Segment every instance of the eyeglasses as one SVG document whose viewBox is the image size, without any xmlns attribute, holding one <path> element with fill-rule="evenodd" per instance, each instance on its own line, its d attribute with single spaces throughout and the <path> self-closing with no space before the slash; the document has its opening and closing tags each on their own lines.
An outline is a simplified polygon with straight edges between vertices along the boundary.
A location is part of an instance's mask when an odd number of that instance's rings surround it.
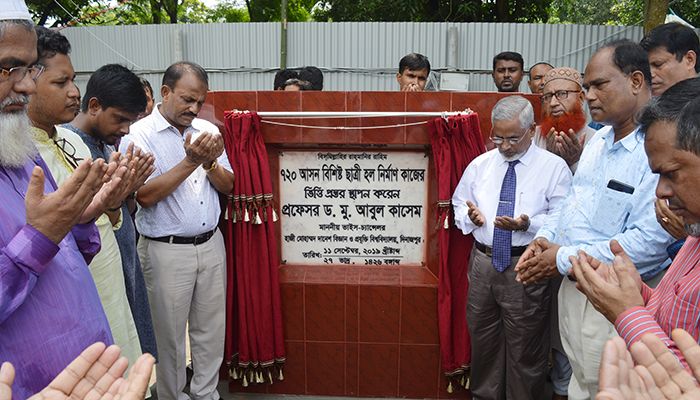
<svg viewBox="0 0 700 400">
<path fill-rule="evenodd" d="M 54 139 L 54 142 L 61 151 L 65 157 L 66 162 L 68 162 L 75 170 L 80 162 L 83 161 L 83 158 L 75 157 L 76 151 L 75 147 L 68 141 L 64 138 Z"/>
<path fill-rule="evenodd" d="M 38 64 L 33 66 L 21 66 L 10 68 L 11 69 L 0 68 L 0 80 L 10 80 L 13 82 L 18 82 L 22 80 L 26 77 L 27 73 L 29 73 L 31 78 L 35 80 L 39 77 L 44 70 L 44 66 Z"/>
<path fill-rule="evenodd" d="M 565 100 L 568 96 L 569 93 L 579 93 L 582 91 L 580 90 L 561 90 L 551 93 L 543 94 L 541 97 L 541 102 L 546 103 L 550 102 L 553 96 L 557 98 L 557 100 Z"/>
<path fill-rule="evenodd" d="M 529 130 L 529 128 L 527 131 L 518 138 L 509 138 L 495 137 L 491 136 L 490 139 L 495 145 L 499 146 L 503 144 L 503 143 L 507 141 L 510 145 L 516 145 L 521 142 L 524 138 L 528 136 L 527 134 Z"/>
</svg>

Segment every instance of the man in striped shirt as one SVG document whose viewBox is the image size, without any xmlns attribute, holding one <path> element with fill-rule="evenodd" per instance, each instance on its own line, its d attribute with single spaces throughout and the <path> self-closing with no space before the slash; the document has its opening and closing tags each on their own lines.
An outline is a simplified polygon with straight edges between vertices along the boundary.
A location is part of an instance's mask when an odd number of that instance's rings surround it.
<svg viewBox="0 0 700 400">
<path fill-rule="evenodd" d="M 615 256 L 612 265 L 602 263 L 580 251 L 578 258 L 571 257 L 578 288 L 585 294 L 597 310 L 615 325 L 617 331 L 629 346 L 640 340 L 644 334 L 651 333 L 657 335 L 684 364 L 684 357 L 670 338 L 671 331 L 677 327 L 688 331 L 697 341 L 700 335 L 700 239 L 700 135 L 700 77 L 679 82 L 649 104 L 640 117 L 640 131 L 645 133 L 645 147 L 652 171 L 660 176 L 656 191 L 657 197 L 668 202 L 670 209 L 683 218 L 689 237 L 656 290 L 652 289 L 643 283 L 634 265 L 616 241 L 612 241 L 610 246 Z"/>
</svg>

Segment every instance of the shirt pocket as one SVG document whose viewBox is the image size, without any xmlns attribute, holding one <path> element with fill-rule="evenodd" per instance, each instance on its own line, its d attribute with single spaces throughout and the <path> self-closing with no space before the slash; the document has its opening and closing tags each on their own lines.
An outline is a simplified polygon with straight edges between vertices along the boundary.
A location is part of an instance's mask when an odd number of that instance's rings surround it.
<svg viewBox="0 0 700 400">
<path fill-rule="evenodd" d="M 606 188 L 591 219 L 591 224 L 593 228 L 606 235 L 612 236 L 620 232 L 627 218 L 628 213 L 631 208 L 631 194 L 613 190 Z"/>
<path fill-rule="evenodd" d="M 515 218 L 522 214 L 526 215 L 530 218 L 537 215 L 545 213 L 548 211 L 548 202 L 544 190 L 529 188 L 526 190 L 518 193 L 514 215 Z"/>
<path fill-rule="evenodd" d="M 698 297 L 694 293 L 696 290 L 689 291 L 682 288 L 681 281 L 674 283 L 674 290 L 672 296 L 672 303 L 668 312 L 663 319 L 669 325 L 661 327 L 669 334 L 672 328 L 682 328 L 692 333 L 697 325 L 700 314 L 698 305 L 689 301 L 690 299 Z M 666 308 L 662 305 L 661 307 Z"/>
</svg>

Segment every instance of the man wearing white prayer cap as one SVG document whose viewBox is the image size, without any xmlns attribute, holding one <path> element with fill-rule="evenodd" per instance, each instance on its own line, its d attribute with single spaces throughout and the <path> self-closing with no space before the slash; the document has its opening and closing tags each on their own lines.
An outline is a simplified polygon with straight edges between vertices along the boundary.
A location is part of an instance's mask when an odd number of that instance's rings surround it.
<svg viewBox="0 0 700 400">
<path fill-rule="evenodd" d="M 37 38 L 26 4 L 21 0 L 0 0 L 0 362 L 8 361 L 14 365 L 17 372 L 13 387 L 14 399 L 25 399 L 43 389 L 75 358 L 87 347 L 96 341 L 112 344 L 112 335 L 87 264 L 100 248 L 99 235 L 94 222 L 78 224 L 78 219 L 102 185 L 103 180 L 110 177 L 103 161 L 85 160 L 58 189 L 48 168 L 39 155 L 32 141 L 26 104 L 36 88 L 34 81 L 44 69 L 37 65 Z"/>
</svg>

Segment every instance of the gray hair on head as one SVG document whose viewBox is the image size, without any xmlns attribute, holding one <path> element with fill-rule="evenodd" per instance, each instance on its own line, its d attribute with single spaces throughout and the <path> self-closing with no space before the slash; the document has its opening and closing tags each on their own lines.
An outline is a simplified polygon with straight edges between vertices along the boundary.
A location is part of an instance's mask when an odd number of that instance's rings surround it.
<svg viewBox="0 0 700 400">
<path fill-rule="evenodd" d="M 17 25 L 24 28 L 28 31 L 33 31 L 35 26 L 33 22 L 29 20 L 19 19 L 12 19 L 8 20 L 0 20 L 0 39 L 4 34 L 6 28 L 12 25 Z"/>
<path fill-rule="evenodd" d="M 492 110 L 491 119 L 492 124 L 496 121 L 509 121 L 518 118 L 522 129 L 528 129 L 534 122 L 534 110 L 530 102 L 522 96 L 515 95 L 503 98 L 497 102 Z"/>
<path fill-rule="evenodd" d="M 687 103 L 683 109 L 678 120 L 677 127 L 677 136 L 676 143 L 677 147 L 683 150 L 691 152 L 700 157 L 700 98 L 695 98 L 695 99 Z"/>
</svg>

